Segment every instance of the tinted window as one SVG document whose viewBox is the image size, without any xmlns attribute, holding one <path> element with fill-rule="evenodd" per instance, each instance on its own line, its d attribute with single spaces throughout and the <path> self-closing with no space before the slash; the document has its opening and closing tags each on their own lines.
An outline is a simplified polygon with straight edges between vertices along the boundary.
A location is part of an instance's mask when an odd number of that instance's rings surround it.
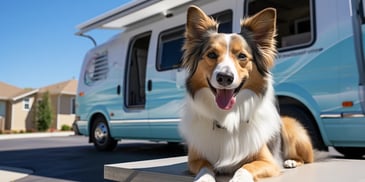
<svg viewBox="0 0 365 182">
<path fill-rule="evenodd" d="M 173 69 L 179 67 L 181 63 L 182 52 L 181 50 L 184 42 L 184 38 L 185 26 L 181 26 L 165 31 L 160 34 L 159 41 L 158 52 L 156 66 L 157 70 L 161 71 Z M 232 33 L 232 11 L 226 11 L 224 12 L 213 15 L 213 18 L 217 20 L 220 24 L 217 32 L 226 33 Z"/>
<path fill-rule="evenodd" d="M 181 62 L 182 53 L 181 49 L 183 45 L 184 41 L 184 32 L 185 30 L 183 26 L 176 28 L 161 33 L 160 38 L 159 50 L 158 54 L 157 65 L 156 63 L 157 70 L 161 71 L 171 69 L 178 68 Z"/>
<path fill-rule="evenodd" d="M 213 18 L 217 20 L 219 24 L 218 31 L 220 33 L 232 33 L 232 11 L 228 10 L 228 11 L 223 12 L 213 15 Z"/>
<path fill-rule="evenodd" d="M 307 45 L 311 44 L 314 40 L 314 31 L 312 15 L 313 14 L 310 0 L 298 0 L 294 2 L 291 0 L 249 0 L 247 6 L 246 15 L 252 15 L 268 7 L 276 8 L 277 12 L 277 29 L 278 33 L 277 40 L 278 42 L 277 47 L 282 49 L 287 48 L 293 48 Z"/>
</svg>

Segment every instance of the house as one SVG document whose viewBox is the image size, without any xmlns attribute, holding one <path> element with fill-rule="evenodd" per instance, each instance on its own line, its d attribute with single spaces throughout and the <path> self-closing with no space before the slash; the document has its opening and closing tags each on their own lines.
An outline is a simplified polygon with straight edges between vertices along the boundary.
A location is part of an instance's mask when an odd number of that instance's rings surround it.
<svg viewBox="0 0 365 182">
<path fill-rule="evenodd" d="M 52 128 L 61 129 L 62 125 L 66 125 L 71 126 L 75 119 L 75 100 L 77 89 L 77 80 L 72 79 L 67 81 L 62 82 L 47 86 L 39 89 L 38 94 L 38 100 L 42 99 L 42 95 L 48 91 L 50 98 L 52 107 L 53 115 L 53 121 L 51 127 Z"/>
<path fill-rule="evenodd" d="M 0 81 L 0 130 L 23 130 L 28 129 L 35 128 L 34 123 L 34 119 L 33 104 L 35 100 L 38 89 L 22 89 L 8 84 Z"/>
<path fill-rule="evenodd" d="M 13 86 L 3 82 L 0 82 L 0 130 L 11 130 L 20 131 L 35 130 L 36 126 L 36 108 L 37 104 L 42 98 L 43 94 L 48 92 L 52 107 L 53 117 L 51 128 L 60 129 L 64 125 L 72 126 L 72 124 L 75 119 L 75 100 L 77 85 L 77 80 L 72 79 L 72 80 L 65 81 L 37 89 L 24 89 Z"/>
</svg>

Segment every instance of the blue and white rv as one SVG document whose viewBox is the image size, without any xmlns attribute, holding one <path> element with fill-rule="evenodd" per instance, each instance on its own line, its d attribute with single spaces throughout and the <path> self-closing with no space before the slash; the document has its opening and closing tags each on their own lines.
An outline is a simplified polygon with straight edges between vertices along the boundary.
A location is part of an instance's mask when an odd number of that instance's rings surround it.
<svg viewBox="0 0 365 182">
<path fill-rule="evenodd" d="M 275 67 L 272 71 L 274 76 L 276 93 L 281 114 L 293 116 L 303 123 L 309 131 L 316 148 L 326 150 L 328 146 L 332 146 L 345 155 L 358 156 L 365 154 L 365 66 L 364 52 L 365 16 L 364 0 L 298 0 L 294 2 L 289 0 L 137 0 L 88 21 L 78 26 L 78 35 L 86 36 L 87 32 L 96 29 L 117 29 L 121 32 L 110 40 L 90 50 L 86 55 L 80 72 L 77 101 L 77 119 L 76 124 L 80 133 L 89 137 L 89 141 L 93 143 L 98 150 L 112 150 L 120 139 L 145 139 L 157 141 L 177 142 L 181 141 L 177 128 L 180 118 L 180 112 L 184 103 L 185 90 L 184 85 L 185 75 L 180 66 L 181 48 L 183 41 L 184 26 L 187 7 L 191 4 L 198 5 L 221 23 L 220 32 L 240 32 L 239 22 L 241 18 L 255 13 L 267 7 L 277 8 L 278 47 L 279 51 Z"/>
</svg>

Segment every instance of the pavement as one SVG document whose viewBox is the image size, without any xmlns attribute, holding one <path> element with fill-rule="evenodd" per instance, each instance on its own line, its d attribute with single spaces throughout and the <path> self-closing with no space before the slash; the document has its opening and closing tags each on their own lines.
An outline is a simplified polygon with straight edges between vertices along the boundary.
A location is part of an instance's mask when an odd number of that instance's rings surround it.
<svg viewBox="0 0 365 182">
<path fill-rule="evenodd" d="M 18 180 L 27 176 L 33 173 L 33 171 L 28 169 L 17 168 L 4 166 L 0 166 L 0 171 L 1 181 L 8 182 Z M 44 133 L 34 133 L 14 134 L 1 134 L 0 136 L 0 140 L 23 139 L 21 138 L 31 138 L 50 137 L 69 136 L 74 135 L 74 132 L 46 132 Z"/>
<path fill-rule="evenodd" d="M 179 157 L 162 158 L 158 159 L 137 161 L 135 160 L 125 160 L 128 161 L 134 161 L 136 162 L 131 162 L 117 163 L 104 165 L 104 179 L 115 181 L 129 181 L 133 182 L 144 181 L 150 181 L 169 182 L 174 181 L 189 182 L 193 181 L 193 177 L 187 170 L 187 156 L 181 156 Z M 365 182 L 365 175 L 364 170 L 365 162 L 365 158 L 359 159 L 347 159 L 330 147 L 329 155 L 327 159 L 325 160 L 306 165 L 293 169 L 284 169 L 281 176 L 265 179 L 259 181 L 266 182 L 284 182 L 288 181 L 305 182 L 309 181 L 313 182 L 332 181 L 346 181 Z M 26 177 L 34 175 L 35 171 L 27 169 L 0 166 L 0 181 L 16 181 Z M 51 133 L 40 133 L 20 134 L 0 135 L 0 140 L 7 140 L 27 138 L 54 137 L 75 135 L 73 132 L 55 132 Z M 229 176 L 219 176 L 218 181 L 229 181 Z"/>
</svg>

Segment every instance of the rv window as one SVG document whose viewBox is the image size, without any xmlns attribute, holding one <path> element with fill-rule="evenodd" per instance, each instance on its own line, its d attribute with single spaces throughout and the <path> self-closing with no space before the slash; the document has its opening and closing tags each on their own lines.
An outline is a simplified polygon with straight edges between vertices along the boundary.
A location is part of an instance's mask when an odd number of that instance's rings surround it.
<svg viewBox="0 0 365 182">
<path fill-rule="evenodd" d="M 277 12 L 277 29 L 278 33 L 277 40 L 277 46 L 280 50 L 284 50 L 310 45 L 314 40 L 314 28 L 313 24 L 314 22 L 312 18 L 313 16 L 313 8 L 311 8 L 311 0 L 298 0 L 294 3 L 290 0 L 249 0 L 247 6 L 246 15 L 252 15 L 268 7 L 276 8 Z"/>
<path fill-rule="evenodd" d="M 131 108 L 144 108 L 145 104 L 145 88 L 146 72 L 147 60 L 148 50 L 150 39 L 151 33 L 149 32 L 137 36 L 132 39 L 130 43 L 127 61 L 125 80 L 125 101 L 126 107 Z"/>
<path fill-rule="evenodd" d="M 185 26 L 179 26 L 165 31 L 160 34 L 159 39 L 156 67 L 158 71 L 163 71 L 177 68 L 180 66 L 181 62 L 182 53 L 181 49 L 183 45 L 184 41 L 184 36 Z M 220 23 L 218 31 L 224 33 L 232 33 L 232 11 L 229 10 L 213 15 L 214 19 L 215 19 Z"/>
<path fill-rule="evenodd" d="M 180 66 L 181 61 L 182 53 L 181 49 L 184 41 L 184 30 L 185 32 L 184 26 L 180 26 L 180 27 L 169 30 L 161 33 L 160 35 L 159 48 L 157 61 L 156 66 L 157 70 L 162 71 L 177 68 Z"/>
<path fill-rule="evenodd" d="M 84 80 L 85 84 L 90 85 L 98 81 L 106 79 L 109 70 L 108 65 L 108 56 L 106 51 L 105 51 L 101 53 L 96 53 L 95 55 L 91 57 L 87 64 L 87 66 L 84 73 Z"/>
<path fill-rule="evenodd" d="M 229 10 L 219 13 L 213 15 L 213 18 L 219 23 L 218 32 L 221 33 L 232 33 L 232 11 L 230 10 Z"/>
</svg>

